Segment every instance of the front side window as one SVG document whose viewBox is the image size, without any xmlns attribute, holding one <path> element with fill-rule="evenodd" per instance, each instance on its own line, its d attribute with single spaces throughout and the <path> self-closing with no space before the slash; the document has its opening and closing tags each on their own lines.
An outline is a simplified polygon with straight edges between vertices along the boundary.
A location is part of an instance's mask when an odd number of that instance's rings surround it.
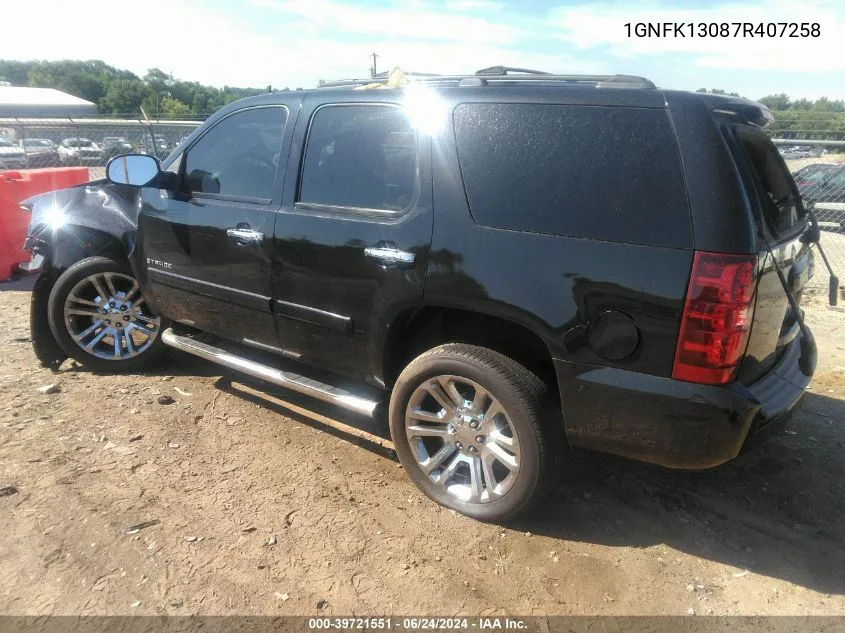
<svg viewBox="0 0 845 633">
<path fill-rule="evenodd" d="M 192 193 L 216 195 L 265 200 L 270 200 L 273 196 L 275 179 L 287 114 L 287 109 L 280 107 L 267 107 L 242 110 L 223 119 L 197 141 L 188 151 L 185 158 L 184 184 Z"/>
<path fill-rule="evenodd" d="M 409 208 L 414 202 L 417 190 L 417 143 L 416 134 L 404 112 L 399 108 L 383 105 L 338 105 L 319 108 L 312 119 L 307 143 L 298 201 L 307 205 L 322 205 L 396 212 Z"/>
</svg>

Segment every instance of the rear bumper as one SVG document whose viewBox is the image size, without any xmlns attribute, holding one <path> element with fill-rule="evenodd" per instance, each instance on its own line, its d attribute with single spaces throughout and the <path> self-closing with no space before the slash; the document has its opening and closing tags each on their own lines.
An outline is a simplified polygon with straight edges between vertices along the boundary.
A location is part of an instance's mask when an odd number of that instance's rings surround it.
<svg viewBox="0 0 845 633">
<path fill-rule="evenodd" d="M 785 427 L 793 412 L 800 404 L 811 378 L 803 373 L 799 368 L 800 349 L 801 337 L 797 337 L 788 347 L 779 363 L 761 379 L 747 388 L 750 394 L 761 404 L 760 409 L 754 419 L 741 451 L 746 451 L 769 437 L 778 433 Z M 811 345 L 815 354 L 816 350 L 815 341 L 811 339 Z"/>
<path fill-rule="evenodd" d="M 570 446 L 616 454 L 673 468 L 698 469 L 716 466 L 732 459 L 784 425 L 799 404 L 810 379 L 799 367 L 801 337 L 797 337 L 787 348 L 776 366 L 760 380 L 748 387 L 737 383 L 724 386 L 700 385 L 613 368 L 583 366 L 557 360 L 555 364 L 560 388 L 565 428 Z"/>
</svg>

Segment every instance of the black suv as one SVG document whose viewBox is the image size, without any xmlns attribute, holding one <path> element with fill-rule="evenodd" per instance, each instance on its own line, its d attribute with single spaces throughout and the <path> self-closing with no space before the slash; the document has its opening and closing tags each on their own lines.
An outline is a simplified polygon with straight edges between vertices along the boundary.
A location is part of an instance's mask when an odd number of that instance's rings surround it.
<svg viewBox="0 0 845 633">
<path fill-rule="evenodd" d="M 677 468 L 707 468 L 726 462 L 785 421 L 799 402 L 815 366 L 815 346 L 796 305 L 813 268 L 804 210 L 793 179 L 761 126 L 771 118 L 764 106 L 742 99 L 659 89 L 638 77 L 527 74 L 496 67 L 472 76 L 409 77 L 341 82 L 310 91 L 260 95 L 229 104 L 188 137 L 160 166 L 154 156 L 122 155 L 109 163 L 108 179 L 26 201 L 33 214 L 27 246 L 46 258 L 32 297 L 32 337 L 40 361 L 51 367 L 68 355 L 97 371 L 139 371 L 169 346 L 369 417 L 385 412 L 398 456 L 414 482 L 433 500 L 481 520 L 500 520 L 524 510 L 541 498 L 571 448 L 597 449 Z"/>
</svg>

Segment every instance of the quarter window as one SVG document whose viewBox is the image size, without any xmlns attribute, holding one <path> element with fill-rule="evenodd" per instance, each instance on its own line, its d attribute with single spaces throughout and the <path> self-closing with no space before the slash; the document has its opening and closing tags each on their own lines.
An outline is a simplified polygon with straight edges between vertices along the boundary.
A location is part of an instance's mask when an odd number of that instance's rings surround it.
<svg viewBox="0 0 845 633">
<path fill-rule="evenodd" d="M 369 209 L 396 212 L 410 207 L 414 201 L 417 188 L 417 143 L 416 134 L 403 111 L 397 107 L 378 105 L 339 105 L 319 108 L 312 119 L 307 143 L 298 201 L 306 205 Z"/>
<path fill-rule="evenodd" d="M 689 213 L 680 159 L 666 111 L 657 109 L 570 105 L 469 103 L 456 107 L 454 121 L 459 158 L 469 206 L 475 221 L 485 226 L 522 231 L 660 246 L 687 247 L 691 242 Z"/>
<path fill-rule="evenodd" d="M 287 111 L 284 107 L 266 107 L 246 109 L 224 118 L 196 142 L 189 150 L 186 156 L 185 173 L 185 185 L 192 193 L 207 194 L 264 200 L 272 200 Z"/>
</svg>

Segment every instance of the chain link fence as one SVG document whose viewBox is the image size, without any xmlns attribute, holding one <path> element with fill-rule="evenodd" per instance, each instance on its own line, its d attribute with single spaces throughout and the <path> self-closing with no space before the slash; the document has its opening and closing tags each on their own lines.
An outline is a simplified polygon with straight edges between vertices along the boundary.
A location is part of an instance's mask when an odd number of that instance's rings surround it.
<svg viewBox="0 0 845 633">
<path fill-rule="evenodd" d="M 841 277 L 845 271 L 845 141 L 826 141 L 786 139 L 774 139 L 780 152 L 792 174 L 806 207 L 814 210 L 822 232 L 821 244 L 836 274 Z M 829 276 L 820 256 L 816 257 L 816 275 L 810 282 L 812 287 L 827 288 Z"/>
<path fill-rule="evenodd" d="M 167 120 L 147 122 L 135 119 L 110 119 L 90 118 L 44 119 L 0 118 L 0 169 L 19 169 L 64 166 L 89 166 L 92 179 L 103 177 L 108 159 L 121 154 L 130 153 L 142 153 L 164 158 L 188 135 L 201 124 L 202 120 L 188 121 L 175 121 Z"/>
</svg>

